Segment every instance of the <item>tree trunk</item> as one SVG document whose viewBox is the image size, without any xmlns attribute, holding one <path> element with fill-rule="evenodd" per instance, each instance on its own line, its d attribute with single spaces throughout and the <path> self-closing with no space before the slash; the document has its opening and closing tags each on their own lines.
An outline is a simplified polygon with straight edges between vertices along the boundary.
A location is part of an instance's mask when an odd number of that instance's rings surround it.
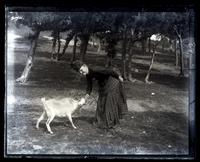
<svg viewBox="0 0 200 162">
<path fill-rule="evenodd" d="M 57 41 L 58 47 L 56 55 L 56 59 L 57 61 L 60 60 L 60 48 L 61 44 L 60 37 L 60 32 L 58 32 L 57 35 Z"/>
<path fill-rule="evenodd" d="M 57 39 L 58 45 L 57 54 L 61 53 L 60 52 L 61 41 L 60 40 L 60 36 L 59 34 Z"/>
<path fill-rule="evenodd" d="M 123 57 L 122 62 L 122 75 L 125 81 L 126 79 L 127 81 L 126 70 L 126 61 Z"/>
<path fill-rule="evenodd" d="M 154 43 L 152 46 L 153 53 L 155 53 L 155 50 L 156 48 Z"/>
<path fill-rule="evenodd" d="M 80 42 L 81 40 L 80 47 L 80 56 L 83 52 L 84 46 L 84 40 L 81 36 L 80 38 Z"/>
<path fill-rule="evenodd" d="M 105 67 L 107 67 L 107 68 L 111 66 L 112 66 L 113 57 L 114 59 L 116 55 L 116 49 L 115 47 L 117 43 L 117 41 L 114 35 L 112 34 L 106 38 L 107 45 L 105 50 L 107 53 L 107 61 Z"/>
<path fill-rule="evenodd" d="M 108 51 L 107 55 L 106 59 L 107 58 L 105 67 L 107 68 L 111 66 L 112 66 L 113 56 L 111 56 L 115 54 L 111 53 L 109 53 Z"/>
<path fill-rule="evenodd" d="M 134 80 L 132 76 L 133 70 L 133 65 L 132 61 L 133 51 L 133 47 L 132 49 L 133 44 L 131 43 L 128 45 L 130 46 L 128 56 L 127 68 L 128 66 L 127 71 L 128 81 L 134 82 L 135 80 L 135 78 Z"/>
<path fill-rule="evenodd" d="M 180 34 L 178 38 L 179 40 L 180 55 L 180 58 L 179 56 L 180 61 L 179 59 L 180 65 L 180 72 L 179 76 L 184 76 L 184 71 L 183 73 L 184 66 L 183 53 L 182 40 L 181 35 Z"/>
<path fill-rule="evenodd" d="M 58 46 L 56 58 L 57 61 L 60 60 L 61 56 L 60 52 L 61 42 L 59 38 L 58 41 Z"/>
<path fill-rule="evenodd" d="M 61 57 L 64 55 L 67 48 L 71 40 L 72 40 L 75 33 L 72 31 L 67 35 L 67 38 L 65 40 L 65 44 L 63 48 L 63 50 L 60 56 Z"/>
<path fill-rule="evenodd" d="M 144 38 L 141 42 L 142 46 L 142 51 L 145 55 L 146 51 L 146 40 Z"/>
<path fill-rule="evenodd" d="M 173 43 L 171 39 L 170 39 L 169 43 L 170 45 L 169 49 L 171 54 L 172 52 L 173 54 Z"/>
<path fill-rule="evenodd" d="M 127 66 L 128 68 L 127 67 L 127 72 L 128 80 L 131 81 L 132 81 L 132 49 L 131 49 L 128 56 Z"/>
<path fill-rule="evenodd" d="M 99 38 L 98 41 L 98 48 L 97 52 L 100 53 L 101 51 L 101 42 Z"/>
<path fill-rule="evenodd" d="M 149 83 L 147 84 L 153 83 L 149 81 L 149 78 L 151 70 L 152 69 L 155 56 L 155 49 L 153 53 L 152 52 L 152 57 L 149 68 L 148 72 L 145 78 L 145 83 Z"/>
<path fill-rule="evenodd" d="M 37 45 L 37 41 L 40 33 L 40 31 L 35 31 L 33 38 L 31 41 L 31 47 L 29 51 L 28 58 L 26 64 L 26 65 L 23 72 L 19 78 L 15 80 L 17 81 L 15 82 L 24 83 L 28 80 L 28 79 L 30 72 L 31 69 L 33 65 L 34 60 L 35 50 Z"/>
<path fill-rule="evenodd" d="M 175 49 L 174 49 L 176 61 L 175 64 L 176 67 L 178 67 L 179 63 L 179 59 L 177 51 L 177 40 L 175 38 Z"/>
<path fill-rule="evenodd" d="M 125 81 L 127 79 L 126 72 L 126 53 L 127 39 L 126 32 L 125 30 L 124 37 L 124 38 L 122 42 L 122 75 Z"/>
<path fill-rule="evenodd" d="M 95 47 L 95 41 L 93 37 L 92 40 L 92 47 Z"/>
<path fill-rule="evenodd" d="M 52 42 L 53 40 L 51 55 L 51 60 L 56 59 L 57 60 L 58 59 L 58 55 L 60 50 L 60 35 L 59 37 L 60 33 L 61 32 L 54 30 L 52 33 L 53 38 Z M 56 53 L 56 47 L 58 41 L 58 48 Z"/>
<path fill-rule="evenodd" d="M 177 37 L 179 41 L 180 57 L 179 55 L 180 70 L 180 72 L 179 76 L 184 76 L 184 72 L 183 71 L 184 68 L 183 65 L 184 67 L 183 62 L 183 53 L 182 40 L 181 33 L 180 35 L 178 31 L 175 27 L 175 30 Z"/>
<path fill-rule="evenodd" d="M 89 35 L 86 35 L 82 37 L 81 40 L 81 45 L 80 49 L 81 59 L 83 62 L 85 59 L 85 55 L 86 53 L 89 40 Z"/>
<path fill-rule="evenodd" d="M 149 36 L 148 41 L 148 45 L 149 53 L 151 53 L 151 40 Z"/>
<path fill-rule="evenodd" d="M 165 50 L 165 40 L 162 40 L 162 51 L 164 54 Z"/>
<path fill-rule="evenodd" d="M 77 38 L 77 34 L 75 34 L 74 39 L 73 53 L 72 62 L 75 61 L 76 57 L 76 46 L 78 39 Z"/>
<path fill-rule="evenodd" d="M 54 58 L 54 56 L 56 52 L 55 51 L 56 45 L 56 41 L 57 41 L 54 35 L 52 42 L 53 41 L 52 45 L 51 56 L 51 60 L 55 59 Z"/>
<path fill-rule="evenodd" d="M 89 41 L 89 36 L 87 36 L 85 40 L 84 49 L 83 48 L 83 53 L 86 54 Z"/>
</svg>

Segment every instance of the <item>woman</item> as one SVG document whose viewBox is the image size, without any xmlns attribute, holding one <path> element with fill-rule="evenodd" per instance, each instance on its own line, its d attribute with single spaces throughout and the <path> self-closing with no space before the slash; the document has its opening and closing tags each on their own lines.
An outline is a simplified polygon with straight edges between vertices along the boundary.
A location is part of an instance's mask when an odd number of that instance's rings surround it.
<svg viewBox="0 0 200 162">
<path fill-rule="evenodd" d="M 98 81 L 99 89 L 99 95 L 98 99 L 96 112 L 95 119 L 96 124 L 98 127 L 107 129 L 112 128 L 117 124 L 119 123 L 119 119 L 122 119 L 122 116 L 128 111 L 125 93 L 124 90 L 122 83 L 123 82 L 123 78 L 116 72 L 112 70 L 107 69 L 103 70 L 94 70 L 90 68 L 85 64 L 80 61 L 76 61 L 72 63 L 72 68 L 77 71 L 79 71 L 82 75 L 86 76 L 87 83 L 86 94 L 84 98 L 82 98 L 83 103 L 83 105 L 90 95 L 92 91 L 93 80 L 97 80 Z"/>
</svg>

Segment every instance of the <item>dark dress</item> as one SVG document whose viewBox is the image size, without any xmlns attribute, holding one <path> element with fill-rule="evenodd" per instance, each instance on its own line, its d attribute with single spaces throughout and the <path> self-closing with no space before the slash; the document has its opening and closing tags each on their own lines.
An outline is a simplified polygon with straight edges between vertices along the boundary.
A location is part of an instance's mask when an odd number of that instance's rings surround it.
<svg viewBox="0 0 200 162">
<path fill-rule="evenodd" d="M 89 68 L 89 72 L 86 76 L 87 82 L 87 88 L 86 92 L 90 95 L 92 88 L 93 80 L 97 80 L 98 81 L 99 89 L 99 94 L 95 118 L 97 126 L 101 128 L 111 128 L 117 124 L 119 123 L 119 119 L 121 119 L 124 113 L 125 115 L 128 111 L 125 92 L 124 90 L 123 83 L 119 81 L 119 76 L 116 71 L 110 70 L 97 70 L 95 71 Z"/>
</svg>

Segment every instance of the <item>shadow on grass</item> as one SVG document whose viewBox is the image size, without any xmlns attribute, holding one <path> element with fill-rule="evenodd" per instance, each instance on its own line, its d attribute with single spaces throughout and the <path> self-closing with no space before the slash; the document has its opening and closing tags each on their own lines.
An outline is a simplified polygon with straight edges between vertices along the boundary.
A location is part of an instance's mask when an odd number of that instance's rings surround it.
<svg viewBox="0 0 200 162">
<path fill-rule="evenodd" d="M 189 84 L 189 78 L 184 77 L 172 76 L 172 75 L 153 73 L 153 70 L 152 73 L 150 75 L 149 80 L 155 82 L 155 83 L 164 85 L 171 88 L 183 90 L 188 90 Z M 146 73 L 135 73 L 133 74 L 134 78 L 135 78 L 139 80 L 144 82 L 144 78 L 146 77 Z"/>
<path fill-rule="evenodd" d="M 156 54 L 154 60 L 155 62 L 162 63 L 170 63 L 175 64 L 175 56 L 173 55 L 167 54 L 169 55 L 165 54 Z M 140 55 L 136 54 L 138 55 L 133 55 L 133 58 L 136 59 L 141 59 L 146 61 L 150 61 L 148 62 L 150 63 L 152 55 L 153 54 L 146 53 L 145 55 L 143 54 Z"/>
</svg>

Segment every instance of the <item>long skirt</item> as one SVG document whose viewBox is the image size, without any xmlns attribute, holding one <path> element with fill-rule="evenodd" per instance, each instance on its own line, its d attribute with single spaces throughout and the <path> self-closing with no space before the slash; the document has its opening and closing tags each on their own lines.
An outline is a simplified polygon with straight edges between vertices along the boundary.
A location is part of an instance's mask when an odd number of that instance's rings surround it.
<svg viewBox="0 0 200 162">
<path fill-rule="evenodd" d="M 106 128 L 111 128 L 115 126 L 117 124 L 119 124 L 119 119 L 121 119 L 126 112 L 128 112 L 127 102 L 126 99 L 126 95 L 124 90 L 123 83 L 119 82 L 120 81 L 115 78 L 111 77 L 110 76 L 105 86 L 99 87 L 99 96 L 97 104 L 96 115 L 95 114 L 96 119 L 96 123 L 98 127 L 108 129 Z"/>
</svg>

